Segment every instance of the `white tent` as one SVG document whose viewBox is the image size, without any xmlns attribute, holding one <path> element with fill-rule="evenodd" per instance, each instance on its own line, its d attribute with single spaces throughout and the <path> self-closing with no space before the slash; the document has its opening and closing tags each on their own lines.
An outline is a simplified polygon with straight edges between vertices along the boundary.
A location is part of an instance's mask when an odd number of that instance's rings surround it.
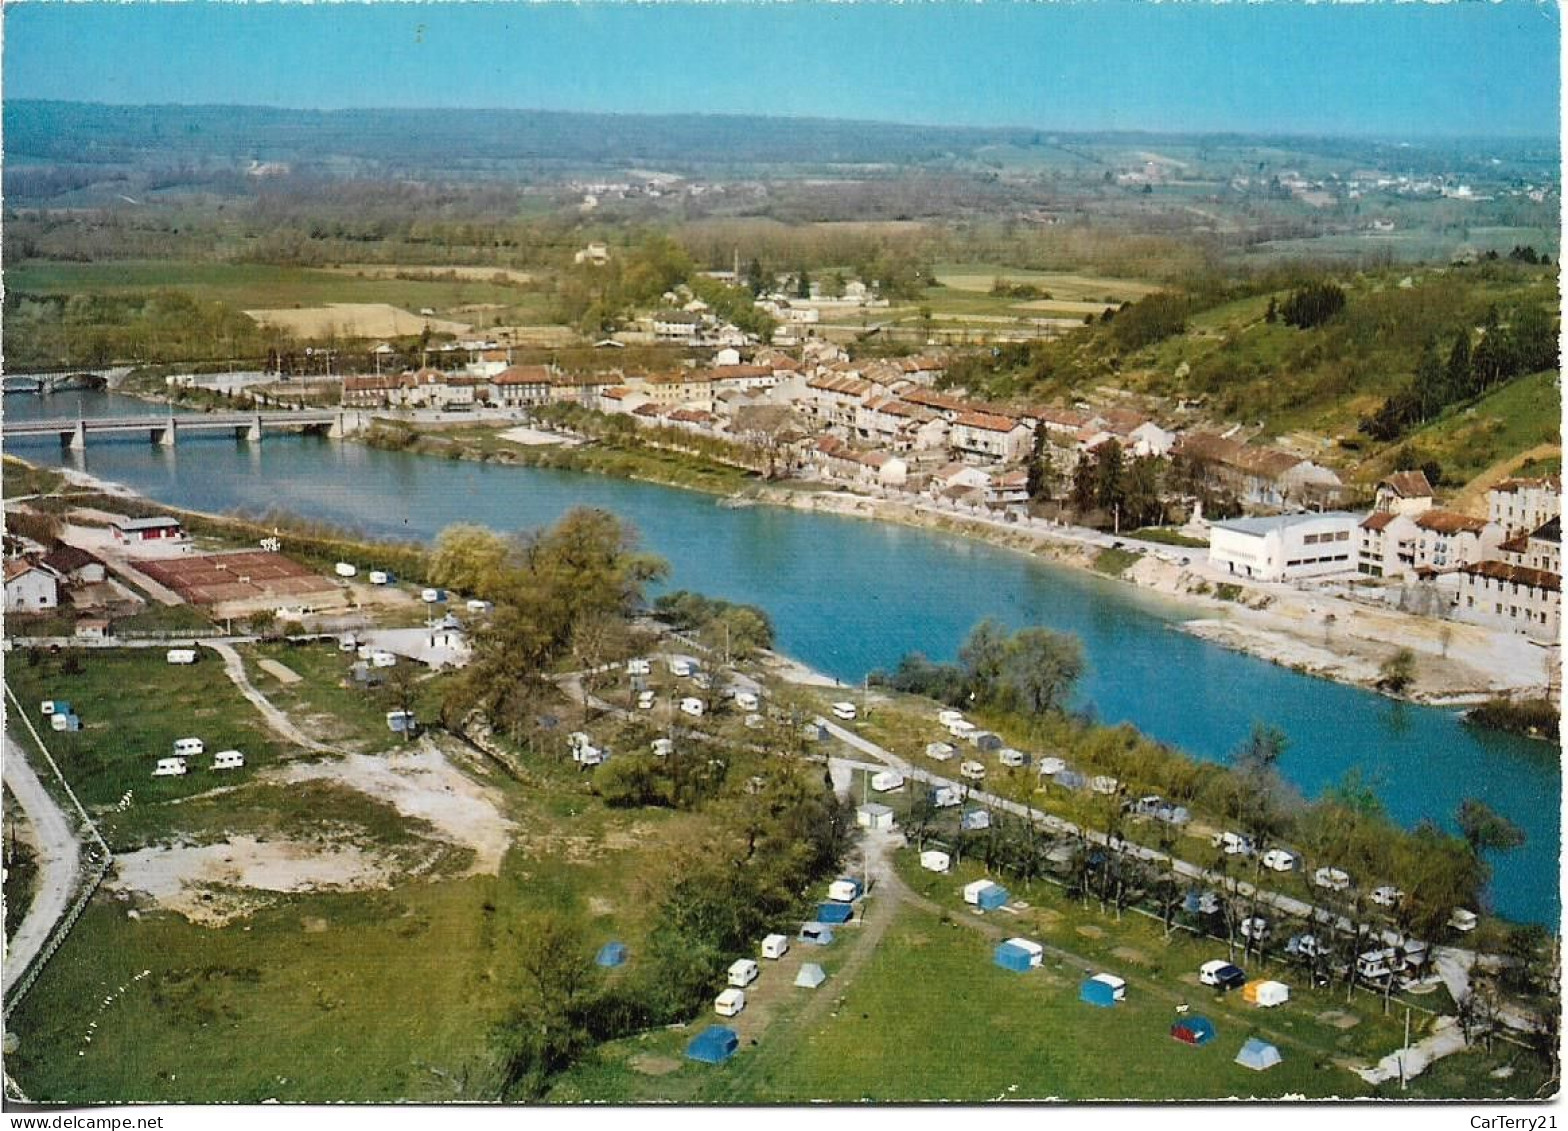
<svg viewBox="0 0 1568 1131">
<path fill-rule="evenodd" d="M 1272 1007 L 1280 1005 L 1289 1000 L 1289 987 L 1284 983 L 1272 980 L 1260 982 L 1255 991 L 1255 1003 L 1261 1007 Z"/>
<path fill-rule="evenodd" d="M 807 963 L 802 965 L 794 981 L 794 986 L 806 988 L 815 988 L 821 985 L 825 980 L 825 973 L 820 965 L 813 963 Z"/>
</svg>

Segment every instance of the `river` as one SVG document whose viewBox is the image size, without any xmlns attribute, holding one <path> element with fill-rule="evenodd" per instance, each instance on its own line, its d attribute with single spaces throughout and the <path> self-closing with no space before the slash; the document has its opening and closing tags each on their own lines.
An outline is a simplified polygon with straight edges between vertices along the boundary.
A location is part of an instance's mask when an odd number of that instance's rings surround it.
<svg viewBox="0 0 1568 1131">
<path fill-rule="evenodd" d="M 1357 767 L 1401 825 L 1432 817 L 1450 829 L 1461 798 L 1477 796 L 1521 826 L 1529 839 L 1523 847 L 1495 858 L 1491 902 L 1504 916 L 1558 926 L 1561 762 L 1550 745 L 1465 726 L 1454 711 L 1397 703 L 1363 690 L 1294 672 L 1193 638 L 1174 627 L 1186 615 L 1179 606 L 1107 579 L 1037 561 L 1026 555 L 943 533 L 766 506 L 727 508 L 704 494 L 571 472 L 498 466 L 385 452 L 317 437 L 269 435 L 258 448 L 221 437 L 186 437 L 173 449 L 159 449 L 140 439 L 92 440 L 84 454 L 65 453 L 53 440 L 16 442 L 14 453 L 43 464 L 78 467 L 172 505 L 218 512 L 279 507 L 379 535 L 428 540 L 449 523 L 470 520 L 507 532 L 548 524 L 574 505 L 602 506 L 633 523 L 645 547 L 670 561 L 669 586 L 760 605 L 774 618 L 778 649 L 851 685 L 910 651 L 950 660 L 970 627 L 990 615 L 1013 627 L 1036 623 L 1080 637 L 1090 666 L 1079 697 L 1103 722 L 1125 722 L 1202 759 L 1224 759 L 1260 719 L 1278 726 L 1290 737 L 1281 772 L 1309 798 Z M 8 397 L 4 409 L 15 418 L 85 414 L 158 413 L 161 407 L 101 392 Z"/>
</svg>

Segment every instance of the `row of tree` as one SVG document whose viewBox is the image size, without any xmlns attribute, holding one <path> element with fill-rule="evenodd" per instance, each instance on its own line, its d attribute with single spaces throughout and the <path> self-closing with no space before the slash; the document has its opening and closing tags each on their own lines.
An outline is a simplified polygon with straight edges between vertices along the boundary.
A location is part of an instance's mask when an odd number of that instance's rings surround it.
<svg viewBox="0 0 1568 1131">
<path fill-rule="evenodd" d="M 1394 440 L 1409 429 L 1434 419 L 1448 406 L 1476 397 L 1518 376 L 1558 368 L 1559 354 L 1556 321 L 1541 307 L 1531 304 L 1512 309 L 1506 322 L 1496 307 L 1489 308 L 1481 327 L 1479 340 L 1472 346 L 1472 331 L 1465 327 L 1456 332 L 1445 358 L 1440 354 L 1437 340 L 1429 339 L 1423 347 L 1412 379 L 1359 425 L 1362 431 L 1377 440 Z"/>
<path fill-rule="evenodd" d="M 1041 714 L 1064 709 L 1085 669 L 1081 645 L 1076 638 L 1041 627 L 1025 627 L 1010 635 L 998 621 L 987 618 L 974 627 L 961 645 L 956 663 L 935 663 L 918 653 L 907 654 L 892 672 L 874 671 L 867 677 L 872 684 L 932 698 L 955 707 L 974 707 Z"/>
</svg>

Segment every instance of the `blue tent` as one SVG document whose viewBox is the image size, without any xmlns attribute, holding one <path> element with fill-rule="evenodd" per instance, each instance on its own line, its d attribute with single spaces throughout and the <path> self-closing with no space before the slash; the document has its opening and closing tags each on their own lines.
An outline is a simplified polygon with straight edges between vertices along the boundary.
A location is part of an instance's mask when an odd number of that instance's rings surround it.
<svg viewBox="0 0 1568 1131">
<path fill-rule="evenodd" d="M 739 1037 L 734 1031 L 726 1027 L 714 1025 L 709 1027 L 692 1040 L 688 1045 L 686 1051 L 688 1058 L 711 1064 L 721 1064 L 731 1057 L 739 1048 Z"/>
<path fill-rule="evenodd" d="M 1032 956 L 1028 951 L 1011 942 L 1004 941 L 997 946 L 994 953 L 994 961 L 996 965 L 1015 972 L 1026 973 L 1032 968 Z"/>
<path fill-rule="evenodd" d="M 1178 1019 L 1169 1032 L 1173 1038 L 1194 1046 L 1202 1046 L 1213 1040 L 1216 1034 L 1214 1026 L 1206 1017 L 1194 1015 Z"/>
<path fill-rule="evenodd" d="M 853 915 L 853 908 L 851 904 L 832 902 L 826 902 L 818 905 L 818 921 L 825 924 L 841 924 L 849 921 Z"/>
<path fill-rule="evenodd" d="M 816 945 L 826 946 L 833 942 L 834 934 L 831 927 L 821 922 L 807 922 L 802 925 L 798 937 L 799 941 Z"/>
<path fill-rule="evenodd" d="M 627 959 L 627 949 L 624 943 L 613 941 L 604 945 L 598 952 L 595 961 L 597 966 L 610 968 L 617 967 L 625 963 Z"/>
<path fill-rule="evenodd" d="M 1080 989 L 1080 999 L 1085 1002 L 1100 1007 L 1113 1007 L 1117 1001 L 1116 989 L 1114 985 L 1106 981 L 1091 977 L 1082 983 Z"/>
<path fill-rule="evenodd" d="M 1086 785 L 1087 779 L 1083 774 L 1070 770 L 1063 770 L 1053 776 L 1056 783 L 1066 788 L 1079 789 Z"/>
<path fill-rule="evenodd" d="M 978 892 L 977 903 L 980 909 L 984 911 L 995 910 L 1002 907 L 1007 903 L 1009 896 L 1007 890 L 999 885 L 994 884 Z"/>
<path fill-rule="evenodd" d="M 1277 1047 L 1254 1036 L 1245 1042 L 1235 1059 L 1235 1063 L 1254 1070 L 1262 1071 L 1281 1063 L 1281 1057 Z"/>
</svg>

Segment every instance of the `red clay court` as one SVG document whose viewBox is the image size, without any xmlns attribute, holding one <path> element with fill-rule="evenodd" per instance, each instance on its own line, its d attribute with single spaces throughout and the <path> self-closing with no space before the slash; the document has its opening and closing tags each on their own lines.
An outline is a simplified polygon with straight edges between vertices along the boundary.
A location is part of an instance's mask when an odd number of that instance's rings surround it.
<svg viewBox="0 0 1568 1131">
<path fill-rule="evenodd" d="M 203 605 L 262 597 L 282 598 L 336 591 L 334 582 L 279 554 L 261 551 L 245 551 L 236 553 L 197 555 L 175 558 L 137 561 L 137 568 L 156 581 L 175 591 L 191 603 Z"/>
</svg>

